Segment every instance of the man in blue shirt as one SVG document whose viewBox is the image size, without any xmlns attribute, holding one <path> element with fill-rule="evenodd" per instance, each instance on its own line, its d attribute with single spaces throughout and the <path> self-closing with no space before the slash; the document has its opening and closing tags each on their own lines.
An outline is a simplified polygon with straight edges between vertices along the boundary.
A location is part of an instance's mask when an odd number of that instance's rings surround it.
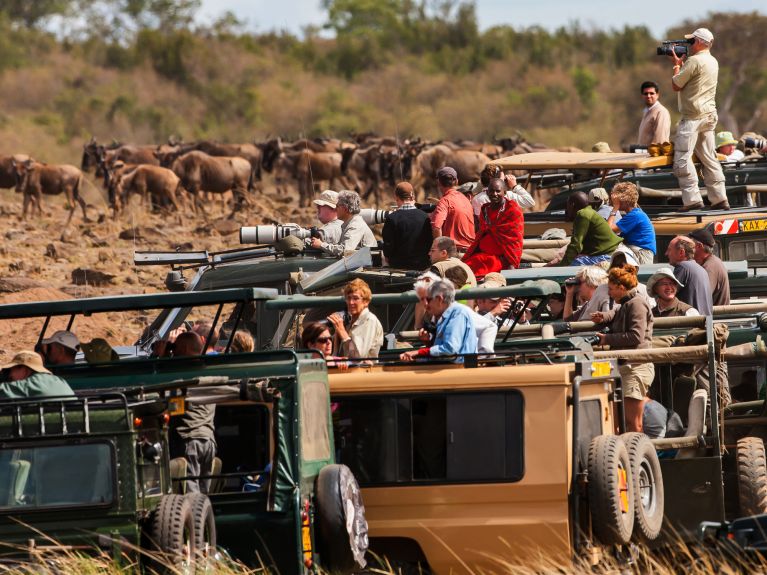
<svg viewBox="0 0 767 575">
<path fill-rule="evenodd" d="M 655 231 L 651 221 L 644 211 L 638 205 L 639 194 L 635 184 L 630 182 L 620 182 L 614 186 L 611 195 L 613 210 L 607 220 L 612 230 L 623 238 L 624 244 L 632 250 L 639 264 L 652 264 L 657 250 Z M 619 212 L 624 212 L 623 217 L 618 221 Z"/>
<path fill-rule="evenodd" d="M 473 322 L 470 307 L 455 302 L 455 286 L 448 280 L 441 279 L 431 283 L 427 289 L 423 302 L 426 309 L 426 313 L 438 318 L 435 338 L 432 346 L 405 352 L 400 355 L 400 359 L 404 361 L 413 361 L 418 357 L 435 357 L 477 353 L 478 340 Z M 455 361 L 462 361 L 462 356 Z"/>
</svg>

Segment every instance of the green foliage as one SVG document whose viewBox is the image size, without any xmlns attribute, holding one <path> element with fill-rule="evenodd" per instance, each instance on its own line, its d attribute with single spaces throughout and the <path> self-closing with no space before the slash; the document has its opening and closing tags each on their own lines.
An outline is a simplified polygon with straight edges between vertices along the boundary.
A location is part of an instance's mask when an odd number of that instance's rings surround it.
<svg viewBox="0 0 767 575">
<path fill-rule="evenodd" d="M 19 24 L 28 28 L 36 28 L 53 16 L 62 16 L 70 14 L 74 6 L 72 0 L 3 0 L 0 3 L 0 13 L 4 13 L 11 22 Z"/>
<path fill-rule="evenodd" d="M 586 108 L 591 108 L 594 102 L 595 94 L 595 89 L 598 84 L 598 80 L 590 70 L 579 66 L 573 69 L 571 73 L 572 81 L 581 104 Z"/>
</svg>

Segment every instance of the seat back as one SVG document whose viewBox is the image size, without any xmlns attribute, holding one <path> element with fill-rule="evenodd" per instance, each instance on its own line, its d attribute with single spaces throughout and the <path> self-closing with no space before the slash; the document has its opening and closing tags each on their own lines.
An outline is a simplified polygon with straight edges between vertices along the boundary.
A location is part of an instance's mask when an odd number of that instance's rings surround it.
<svg viewBox="0 0 767 575">
<path fill-rule="evenodd" d="M 186 481 L 175 481 L 179 479 L 187 476 L 187 460 L 183 457 L 177 457 L 170 460 L 169 465 L 170 474 L 172 485 L 171 485 L 173 493 L 182 494 L 186 493 Z"/>
<path fill-rule="evenodd" d="M 708 397 L 707 390 L 699 389 L 694 391 L 689 403 L 687 426 L 685 436 L 689 437 L 691 436 L 698 437 L 706 434 L 706 426 L 705 422 Z M 692 458 L 698 456 L 700 448 L 681 448 L 677 454 L 676 458 Z"/>
<path fill-rule="evenodd" d="M 214 476 L 211 480 L 209 490 L 209 494 L 213 494 L 222 492 L 224 487 L 225 482 L 224 478 L 220 477 L 214 477 L 221 473 L 222 469 L 222 461 L 219 457 L 214 457 L 211 468 L 211 475 Z"/>
</svg>

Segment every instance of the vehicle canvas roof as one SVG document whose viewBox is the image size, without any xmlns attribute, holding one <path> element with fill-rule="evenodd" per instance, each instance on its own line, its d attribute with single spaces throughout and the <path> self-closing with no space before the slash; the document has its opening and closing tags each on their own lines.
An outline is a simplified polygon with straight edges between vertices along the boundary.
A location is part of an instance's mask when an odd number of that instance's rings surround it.
<svg viewBox="0 0 767 575">
<path fill-rule="evenodd" d="M 505 169 L 529 170 L 554 169 L 623 169 L 628 170 L 658 168 L 672 165 L 674 159 L 669 156 L 657 156 L 653 157 L 647 154 L 620 153 L 564 152 L 535 152 L 500 158 L 491 162 L 492 165 L 498 165 Z"/>
</svg>

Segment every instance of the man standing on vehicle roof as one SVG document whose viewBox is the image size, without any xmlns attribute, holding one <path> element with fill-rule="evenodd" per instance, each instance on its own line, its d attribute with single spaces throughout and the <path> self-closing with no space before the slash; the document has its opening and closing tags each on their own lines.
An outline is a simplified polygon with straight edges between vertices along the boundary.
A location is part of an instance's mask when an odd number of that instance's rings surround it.
<svg viewBox="0 0 767 575">
<path fill-rule="evenodd" d="M 645 106 L 642 119 L 639 127 L 637 143 L 643 146 L 648 146 L 649 144 L 667 142 L 670 140 L 670 127 L 671 123 L 669 111 L 659 102 L 659 88 L 657 83 L 652 81 L 644 81 L 641 86 L 640 91 L 644 100 Z"/>
<path fill-rule="evenodd" d="M 670 243 L 667 249 L 666 254 L 670 264 L 674 267 L 673 272 L 675 277 L 683 287 L 679 288 L 677 295 L 678 299 L 690 305 L 699 311 L 701 315 L 712 315 L 713 311 L 710 283 L 706 271 L 694 260 L 695 242 L 687 236 L 676 236 Z"/>
<path fill-rule="evenodd" d="M 34 397 L 72 396 L 75 394 L 65 380 L 53 374 L 43 366 L 42 356 L 33 351 L 21 351 L 15 355 L 9 363 L 0 367 L 0 370 L 7 371 L 7 382 L 0 384 L 0 399 L 10 399 Z"/>
<path fill-rule="evenodd" d="M 674 146 L 674 159 L 673 170 L 678 179 L 682 193 L 683 206 L 680 211 L 700 209 L 704 206 L 698 185 L 698 176 L 692 160 L 693 151 L 702 165 L 704 180 L 712 209 L 730 209 L 726 194 L 724 174 L 715 152 L 715 140 L 714 133 L 718 120 L 715 100 L 719 69 L 718 62 L 709 52 L 714 39 L 713 34 L 707 28 L 699 28 L 684 38 L 691 40 L 688 57 L 680 58 L 672 49 L 670 57 L 674 60 L 672 87 L 678 94 L 678 104 L 682 117 L 678 125 Z"/>
<path fill-rule="evenodd" d="M 715 306 L 730 305 L 730 289 L 728 273 L 721 259 L 713 253 L 716 243 L 712 234 L 707 229 L 697 229 L 687 235 L 695 242 L 694 258 L 697 263 L 702 266 L 707 273 L 709 278 L 713 304 Z"/>
</svg>

